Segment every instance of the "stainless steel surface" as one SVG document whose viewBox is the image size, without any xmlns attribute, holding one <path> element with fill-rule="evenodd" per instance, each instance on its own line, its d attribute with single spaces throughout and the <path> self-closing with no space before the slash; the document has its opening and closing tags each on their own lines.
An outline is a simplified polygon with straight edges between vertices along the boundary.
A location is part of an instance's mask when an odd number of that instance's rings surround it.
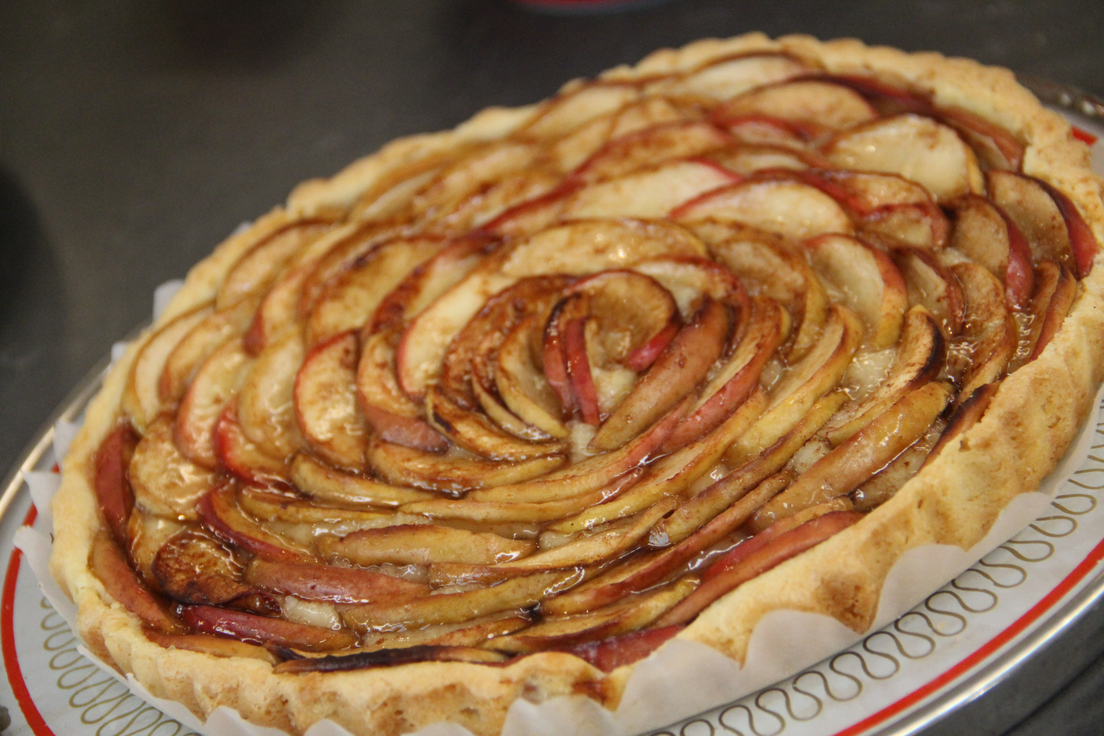
<svg viewBox="0 0 1104 736">
<path fill-rule="evenodd" d="M 149 315 L 151 289 L 168 278 L 179 277 L 239 223 L 266 211 L 302 179 L 326 175 L 399 135 L 451 127 L 487 104 L 521 105 L 550 94 L 565 80 L 636 60 L 654 48 L 749 31 L 859 37 L 872 43 L 965 56 L 1085 90 L 1087 101 L 1104 94 L 1104 55 L 1099 39 L 1104 26 L 1104 2 L 1067 0 L 875 2 L 683 0 L 630 4 L 618 12 L 576 16 L 539 14 L 501 0 L 340 1 L 248 0 L 106 0 L 94 4 L 58 0 L 10 0 L 0 4 L 0 407 L 0 470 L 15 469 L 29 440 L 116 341 Z M 1103 613 L 1095 602 L 1087 615 L 1018 671 L 930 726 L 932 733 L 1097 734 L 1104 719 Z"/>
</svg>

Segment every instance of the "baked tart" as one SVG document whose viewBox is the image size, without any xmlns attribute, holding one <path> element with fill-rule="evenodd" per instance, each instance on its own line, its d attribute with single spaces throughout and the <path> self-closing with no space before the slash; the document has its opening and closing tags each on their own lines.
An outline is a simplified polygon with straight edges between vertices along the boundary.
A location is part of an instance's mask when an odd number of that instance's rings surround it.
<svg viewBox="0 0 1104 736">
<path fill-rule="evenodd" d="M 285 204 L 226 241 L 192 271 L 166 311 L 111 370 L 67 459 L 55 509 L 54 576 L 79 606 L 79 634 L 94 653 L 159 697 L 180 702 L 202 719 L 224 704 L 251 722 L 299 734 L 326 718 L 357 734 L 399 734 L 447 720 L 478 734 L 499 733 L 511 703 L 582 694 L 613 709 L 637 663 L 671 637 L 699 642 L 742 662 L 756 622 L 779 608 L 824 614 L 861 633 L 873 623 L 885 576 L 905 551 L 933 543 L 972 547 L 1014 497 L 1038 488 L 1089 415 L 1104 366 L 1104 269 L 1094 265 L 1104 238 L 1101 184 L 1068 124 L 1016 84 L 1011 73 L 960 59 L 800 37 L 746 36 L 663 50 L 522 109 L 488 109 L 452 131 L 398 140 L 329 179 L 302 183 Z"/>
</svg>

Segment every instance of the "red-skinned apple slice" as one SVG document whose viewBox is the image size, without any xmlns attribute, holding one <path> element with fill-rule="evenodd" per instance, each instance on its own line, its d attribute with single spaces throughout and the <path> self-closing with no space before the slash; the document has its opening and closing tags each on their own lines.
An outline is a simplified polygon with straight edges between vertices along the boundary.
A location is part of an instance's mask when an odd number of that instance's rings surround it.
<svg viewBox="0 0 1104 736">
<path fill-rule="evenodd" d="M 310 261 L 310 273 L 304 277 L 298 292 L 297 314 L 304 316 L 309 315 L 332 281 L 350 268 L 359 260 L 369 256 L 374 249 L 400 236 L 401 229 L 390 222 L 360 222 L 347 225 L 323 240 L 325 250 Z"/>
<path fill-rule="evenodd" d="M 303 494 L 322 503 L 350 507 L 393 507 L 406 503 L 433 498 L 434 494 L 408 487 L 383 483 L 372 478 L 343 472 L 320 463 L 307 455 L 298 454 L 292 462 L 289 479 Z"/>
<path fill-rule="evenodd" d="M 973 150 L 962 141 L 953 129 L 927 117 L 907 113 L 880 119 L 845 131 L 831 139 L 821 150 L 832 163 L 842 169 L 896 174 L 922 185 L 941 203 L 967 193 L 985 191 L 984 181 Z"/>
<path fill-rule="evenodd" d="M 841 130 L 871 120 L 877 113 L 863 97 L 851 88 L 820 79 L 800 79 L 755 88 L 721 104 L 713 112 L 714 117 L 720 121 L 752 115 L 770 115 L 787 121 L 830 131 Z"/>
<path fill-rule="evenodd" d="M 267 291 L 290 261 L 313 242 L 332 229 L 333 223 L 316 219 L 310 219 L 290 223 L 274 232 L 245 252 L 230 269 L 220 285 L 216 299 L 217 308 L 224 308 L 246 298 L 257 297 Z"/>
<path fill-rule="evenodd" d="M 252 366 L 253 360 L 245 351 L 240 341 L 234 340 L 226 343 L 216 350 L 198 368 L 178 407 L 173 430 L 173 439 L 180 453 L 190 461 L 210 470 L 218 470 L 218 461 L 215 444 L 215 427 L 227 402 L 235 396 L 244 377 Z"/>
<path fill-rule="evenodd" d="M 555 441 L 533 442 L 521 439 L 501 429 L 482 414 L 468 409 L 453 400 L 436 385 L 430 385 L 426 392 L 425 411 L 430 424 L 457 446 L 483 458 L 513 462 L 562 453 L 567 449 L 563 443 Z"/>
<path fill-rule="evenodd" d="M 90 570 L 101 582 L 109 595 L 137 617 L 148 627 L 167 634 L 184 633 L 185 629 L 169 611 L 165 601 L 145 585 L 130 567 L 122 553 L 109 536 L 100 533 L 93 541 L 89 562 Z"/>
<path fill-rule="evenodd" d="M 447 449 L 447 442 L 421 415 L 421 409 L 402 392 L 398 385 L 395 370 L 395 345 L 399 338 L 394 330 L 386 330 L 369 335 L 365 338 L 356 374 L 357 397 L 365 418 L 377 434 L 386 440 L 411 447 L 439 452 Z"/>
<path fill-rule="evenodd" d="M 142 433 L 160 412 L 162 407 L 159 386 L 165 363 L 170 353 L 187 333 L 212 312 L 212 305 L 204 304 L 175 318 L 148 338 L 133 361 L 122 398 L 122 406 L 136 430 Z"/>
<path fill-rule="evenodd" d="M 254 642 L 262 644 L 285 646 L 312 652 L 321 652 L 345 649 L 355 646 L 356 637 L 345 631 L 337 631 L 229 609 L 201 605 L 183 607 L 181 616 L 191 629 L 207 634 L 227 636 L 247 643 Z"/>
<path fill-rule="evenodd" d="M 716 120 L 737 140 L 744 145 L 769 146 L 801 152 L 806 151 L 810 141 L 821 132 L 820 128 L 788 121 L 779 117 L 759 114 L 739 115 Z"/>
<path fill-rule="evenodd" d="M 237 415 L 243 434 L 265 454 L 277 458 L 288 458 L 298 450 L 301 443 L 298 433 L 294 411 L 294 388 L 296 375 L 305 357 L 305 349 L 302 337 L 298 330 L 289 330 L 282 336 L 272 341 L 261 350 L 248 374 L 243 378 L 238 395 Z"/>
<path fill-rule="evenodd" d="M 877 350 L 897 343 L 908 304 L 907 286 L 901 272 L 885 252 L 869 246 L 858 239 L 842 235 L 822 235 L 806 243 L 814 267 L 841 295 L 839 301 L 856 311 L 862 318 L 867 327 L 868 342 Z"/>
<path fill-rule="evenodd" d="M 813 547 L 857 522 L 864 515 L 853 512 L 841 511 L 822 516 L 785 533 L 780 535 L 727 570 L 705 582 L 694 592 L 656 622 L 657 627 L 676 625 L 689 622 L 714 601 L 737 587 L 793 557 Z"/>
<path fill-rule="evenodd" d="M 94 488 L 97 500 L 107 526 L 117 544 L 126 547 L 128 543 L 127 524 L 135 503 L 134 493 L 128 480 L 128 469 L 140 438 L 128 424 L 120 423 L 106 436 L 95 456 L 94 477 Z"/>
<path fill-rule="evenodd" d="M 776 520 L 848 493 L 868 479 L 921 437 L 932 423 L 943 411 L 952 396 L 950 388 L 946 384 L 933 382 L 909 392 L 801 474 L 790 487 L 776 496 L 758 511 L 751 522 L 756 530 L 764 529 Z"/>
<path fill-rule="evenodd" d="M 252 588 L 241 580 L 241 566 L 221 541 L 201 529 L 187 528 L 172 536 L 161 548 L 153 560 L 152 570 L 162 590 L 176 601 L 194 604 L 221 605 L 252 593 Z"/>
<path fill-rule="evenodd" d="M 554 196 L 563 186 L 561 176 L 553 164 L 542 159 L 530 168 L 515 172 L 492 184 L 478 187 L 450 208 L 434 212 L 429 226 L 435 231 L 462 234 L 478 231 L 507 212 L 511 212 L 522 203 L 531 202 L 550 195 Z"/>
<path fill-rule="evenodd" d="M 534 553 L 536 546 L 532 541 L 518 540 L 487 532 L 475 532 L 451 527 L 429 524 L 404 524 L 375 529 L 357 531 L 340 538 L 329 538 L 320 544 L 320 550 L 327 558 L 343 560 L 365 567 L 384 564 L 405 565 L 424 565 L 442 562 L 451 562 L 494 565 Z"/>
<path fill-rule="evenodd" d="M 360 193 L 355 203 L 349 208 L 350 220 L 368 220 L 383 221 L 400 215 L 412 196 L 432 181 L 447 164 L 458 159 L 471 150 L 472 144 L 456 144 L 436 147 L 423 141 L 416 153 L 408 153 L 389 166 Z"/>
<path fill-rule="evenodd" d="M 1021 308 L 1027 305 L 1034 288 L 1034 279 L 1030 249 L 1024 236 L 1015 223 L 985 198 L 977 195 L 968 195 L 953 202 L 955 216 L 953 235 L 950 244 L 975 262 L 983 266 L 1004 283 L 1009 307 Z"/>
<path fill-rule="evenodd" d="M 1006 306 L 1003 287 L 997 279 L 981 266 L 969 262 L 953 265 L 952 270 L 962 285 L 967 305 L 967 318 L 963 338 L 973 345 L 972 360 L 962 375 L 959 395 L 966 398 L 979 386 L 996 380 L 1003 375 L 1016 350 L 1018 340 L 1016 323 Z M 949 361 L 952 370 L 964 370 L 953 361 Z"/>
<path fill-rule="evenodd" d="M 680 331 L 653 365 L 599 429 L 590 443 L 591 448 L 606 451 L 618 447 L 650 425 L 677 403 L 689 388 L 702 382 L 713 365 L 725 352 L 731 320 L 728 307 L 707 295 L 694 318 Z"/>
<path fill-rule="evenodd" d="M 519 137 L 544 140 L 560 138 L 595 118 L 615 112 L 641 95 L 635 85 L 621 83 L 598 81 L 581 85 L 544 103 L 532 120 L 516 132 Z"/>
<path fill-rule="evenodd" d="M 320 295 L 309 316 L 305 332 L 307 344 L 312 345 L 325 341 L 338 334 L 358 328 L 370 319 L 383 299 L 419 265 L 445 248 L 445 242 L 440 236 L 413 238 L 403 238 L 382 244 L 357 259 L 346 269 L 333 277 Z"/>
<path fill-rule="evenodd" d="M 334 504 L 318 505 L 312 496 L 307 499 L 289 490 L 279 490 L 254 486 L 239 487 L 236 498 L 240 509 L 255 520 L 266 522 L 288 523 L 305 525 L 319 524 L 318 537 L 337 529 L 336 533 L 343 533 L 340 526 L 323 530 L 321 525 L 332 524 L 344 525 L 348 521 L 350 527 L 371 528 L 396 521 L 395 517 L 382 509 L 374 508 L 358 508 Z"/>
<path fill-rule="evenodd" d="M 180 340 L 167 357 L 159 381 L 158 391 L 162 404 L 173 404 L 183 396 L 196 370 L 214 351 L 227 342 L 239 339 L 250 326 L 257 304 L 253 301 L 246 299 L 224 309 L 218 310 L 208 315 L 197 324 Z"/>
<path fill-rule="evenodd" d="M 993 203 L 1016 225 L 1026 238 L 1035 262 L 1054 260 L 1074 270 L 1074 260 L 1069 231 L 1062 213 L 1054 199 L 1040 180 L 1014 172 L 1004 171 L 989 171 L 987 175 L 988 194 Z"/>
<path fill-rule="evenodd" d="M 217 537 L 264 559 L 279 562 L 308 562 L 312 557 L 304 550 L 293 546 L 269 531 L 241 511 L 235 499 L 235 484 L 226 483 L 203 496 L 199 504 L 199 515 L 204 525 Z"/>
<path fill-rule="evenodd" d="M 577 169 L 572 176 L 589 183 L 607 180 L 628 175 L 640 169 L 650 168 L 663 161 L 697 156 L 728 144 L 731 139 L 723 130 L 707 122 L 691 121 L 678 121 L 649 127 L 613 138 Z"/>
<path fill-rule="evenodd" d="M 1047 182 L 1038 180 L 1054 201 L 1058 208 L 1066 225 L 1073 257 L 1072 269 L 1077 279 L 1084 279 L 1088 275 L 1097 256 L 1101 249 L 1096 237 L 1081 213 L 1071 199 L 1063 192 Z"/>
<path fill-rule="evenodd" d="M 667 95 L 701 96 L 721 100 L 727 100 L 761 85 L 778 82 L 811 72 L 809 65 L 804 61 L 788 54 L 763 52 L 745 54 L 711 61 L 706 65 L 677 77 L 656 82 L 649 91 L 659 91 Z"/>
<path fill-rule="evenodd" d="M 149 427 L 146 435 L 136 447 L 128 469 L 128 475 L 137 505 L 150 512 L 167 517 L 193 520 L 197 518 L 197 503 L 217 482 L 217 473 L 191 462 L 179 452 L 173 440 L 172 416 L 163 415 Z"/>
<path fill-rule="evenodd" d="M 365 603 L 383 599 L 395 601 L 411 598 L 429 593 L 428 586 L 371 570 L 315 563 L 273 562 L 255 557 L 244 569 L 244 579 L 250 584 L 266 590 L 297 597 L 306 600 L 317 600 L 341 603 Z"/>
<path fill-rule="evenodd" d="M 371 465 L 384 479 L 396 484 L 453 493 L 527 481 L 541 476 L 565 463 L 567 457 L 557 454 L 543 455 L 509 463 L 447 454 L 443 455 L 410 448 L 380 440 L 369 442 L 368 457 Z"/>
<path fill-rule="evenodd" d="M 781 145 L 742 142 L 707 154 L 703 157 L 742 177 L 751 177 L 759 173 L 768 171 L 791 170 L 799 171 L 814 167 L 829 167 L 827 160 L 814 152 L 791 148 Z"/>
<path fill-rule="evenodd" d="M 1077 283 L 1073 274 L 1062 265 L 1049 260 L 1038 266 L 1038 286 L 1032 305 L 1033 322 L 1028 339 L 1030 350 L 1027 361 L 1034 360 L 1040 355 L 1061 327 L 1077 295 Z"/>
<path fill-rule="evenodd" d="M 578 407 L 582 421 L 593 426 L 598 426 L 606 416 L 600 407 L 599 393 L 592 370 L 592 360 L 588 350 L 587 332 L 596 333 L 592 316 L 570 318 L 563 327 L 563 346 L 565 367 L 574 405 Z"/>
<path fill-rule="evenodd" d="M 307 444 L 324 459 L 341 467 L 356 469 L 364 466 L 368 430 L 358 408 L 355 388 L 358 351 L 358 340 L 355 332 L 347 332 L 319 345 L 309 352 L 297 376 L 294 389 L 295 412 L 298 426 Z"/>
<path fill-rule="evenodd" d="M 929 252 L 917 249 L 901 249 L 894 252 L 895 261 L 900 269 L 907 285 L 910 304 L 923 305 L 938 319 L 947 337 L 952 338 L 961 331 L 965 317 L 965 300 L 961 287 L 951 271 Z"/>
<path fill-rule="evenodd" d="M 639 630 L 594 642 L 587 642 L 573 646 L 565 651 L 586 661 L 604 672 L 609 673 L 620 667 L 642 660 L 680 632 L 685 627 L 678 625 Z"/>
<path fill-rule="evenodd" d="M 238 421 L 237 408 L 237 400 L 231 400 L 225 407 L 216 425 L 214 432 L 215 451 L 221 467 L 244 482 L 262 485 L 286 485 L 287 465 L 283 458 L 270 455 L 264 452 L 246 437 Z"/>
<path fill-rule="evenodd" d="M 850 219 L 838 202 L 815 187 L 789 179 L 767 178 L 754 179 L 713 190 L 672 210 L 670 216 L 677 221 L 688 222 L 710 218 L 725 221 L 735 221 L 800 241 L 824 233 L 854 233 L 854 227 Z"/>
<path fill-rule="evenodd" d="M 702 160 L 680 160 L 663 164 L 617 178 L 587 185 L 572 195 L 560 216 L 568 220 L 584 220 L 592 218 L 661 218 L 684 203 L 696 199 L 703 194 L 738 180 L 738 176 L 716 164 Z"/>
<path fill-rule="evenodd" d="M 535 315 L 530 315 L 519 323 L 504 340 L 494 361 L 493 375 L 495 388 L 507 408 L 521 420 L 551 437 L 566 439 L 570 433 L 561 418 L 562 414 L 561 403 L 551 381 L 541 369 L 534 357 L 533 343 L 538 337 L 543 347 L 544 330 Z M 480 400 L 486 411 L 487 402 Z"/>
</svg>

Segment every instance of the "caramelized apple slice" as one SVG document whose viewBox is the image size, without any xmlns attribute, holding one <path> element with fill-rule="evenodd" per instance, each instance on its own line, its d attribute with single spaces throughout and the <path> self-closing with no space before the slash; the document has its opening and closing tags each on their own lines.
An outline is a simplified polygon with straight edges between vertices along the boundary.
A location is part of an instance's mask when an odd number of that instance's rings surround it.
<svg viewBox="0 0 1104 736">
<path fill-rule="evenodd" d="M 244 435 L 265 454 L 277 458 L 289 458 L 297 451 L 301 442 L 295 420 L 294 397 L 295 377 L 306 355 L 302 337 L 297 330 L 290 330 L 281 337 L 268 344 L 260 352 L 248 373 L 242 380 L 237 403 L 237 417 Z"/>
<path fill-rule="evenodd" d="M 520 137 L 543 140 L 550 140 L 562 137 L 590 121 L 619 109 L 638 97 L 640 93 L 634 85 L 611 82 L 598 81 L 581 84 L 545 102 L 530 122 L 520 128 L 516 134 Z"/>
<path fill-rule="evenodd" d="M 531 541 L 513 539 L 489 532 L 474 532 L 457 528 L 430 524 L 401 524 L 377 529 L 356 531 L 341 538 L 326 538 L 320 545 L 320 550 L 327 558 L 346 560 L 356 565 L 367 566 L 386 564 L 403 565 L 423 565 L 442 562 L 456 562 L 493 565 L 509 561 L 532 553 L 537 546 Z"/>
<path fill-rule="evenodd" d="M 525 441 L 501 429 L 482 414 L 464 408 L 432 384 L 426 391 L 425 410 L 431 425 L 456 445 L 483 458 L 513 462 L 563 453 L 567 447 L 563 443 L 554 441 L 536 442 Z"/>
<path fill-rule="evenodd" d="M 719 148 L 730 142 L 729 136 L 711 123 L 689 120 L 681 120 L 644 128 L 612 139 L 580 166 L 572 175 L 582 181 L 590 183 L 622 177 L 645 168 L 651 168 L 664 161 L 697 156 L 711 150 Z"/>
<path fill-rule="evenodd" d="M 177 649 L 201 653 L 218 657 L 256 659 L 271 665 L 276 665 L 279 661 L 277 657 L 261 646 L 205 634 L 166 634 L 150 629 L 146 629 L 142 632 L 151 642 L 166 649 Z"/>
<path fill-rule="evenodd" d="M 199 505 L 199 515 L 204 525 L 217 537 L 264 559 L 295 562 L 309 561 L 310 557 L 306 551 L 292 546 L 243 513 L 236 502 L 234 483 L 227 483 L 213 489 L 202 498 Z"/>
<path fill-rule="evenodd" d="M 948 268 L 926 251 L 915 249 L 899 249 L 893 254 L 907 285 L 909 303 L 924 306 L 939 321 L 946 337 L 954 337 L 961 331 L 965 318 L 965 298 L 957 279 Z"/>
<path fill-rule="evenodd" d="M 198 529 L 186 528 L 169 539 L 156 555 L 151 569 L 163 591 L 175 600 L 185 603 L 215 605 L 225 604 L 253 592 L 252 588 L 241 580 L 242 569 L 230 550 L 210 534 Z"/>
<path fill-rule="evenodd" d="M 565 440 L 570 433 L 561 418 L 562 414 L 560 401 L 550 379 L 537 363 L 532 346 L 536 334 L 543 346 L 543 333 L 536 315 L 530 315 L 517 325 L 505 338 L 494 361 L 493 373 L 495 388 L 507 408 L 521 420 L 549 436 Z M 481 403 L 486 410 L 486 402 L 481 399 Z"/>
<path fill-rule="evenodd" d="M 484 664 L 500 664 L 506 660 L 505 655 L 484 649 L 458 645 L 419 645 L 380 649 L 368 652 L 359 651 L 351 654 L 333 655 L 285 660 L 272 670 L 277 674 L 295 674 L 313 672 L 343 672 L 382 667 L 390 667 L 421 662 L 460 662 Z"/>
<path fill-rule="evenodd" d="M 197 505 L 201 497 L 215 485 L 218 479 L 216 473 L 190 461 L 178 451 L 173 441 L 172 418 L 168 415 L 164 415 L 151 425 L 147 434 L 136 447 L 128 469 L 129 478 L 137 505 L 152 513 L 171 518 L 193 520 L 197 518 Z"/>
<path fill-rule="evenodd" d="M 922 185 L 941 203 L 963 194 L 985 191 L 983 178 L 974 153 L 952 129 L 928 117 L 908 113 L 880 119 L 842 132 L 824 146 L 822 151 L 838 168 L 896 174 Z"/>
<path fill-rule="evenodd" d="M 237 392 L 243 378 L 252 366 L 253 360 L 247 355 L 240 341 L 234 340 L 226 343 L 211 354 L 197 370 L 178 407 L 173 432 L 173 439 L 180 453 L 190 461 L 211 470 L 219 468 L 215 445 L 215 427 L 226 404 Z"/>
<path fill-rule="evenodd" d="M 158 585 L 153 569 L 154 560 L 161 547 L 175 534 L 186 528 L 188 524 L 178 520 L 161 517 L 148 513 L 140 509 L 134 509 L 130 514 L 127 524 L 127 542 L 126 555 L 132 567 L 146 584 L 156 589 Z"/>
<path fill-rule="evenodd" d="M 862 518 L 862 514 L 846 511 L 840 511 L 821 516 L 774 538 L 760 548 L 745 556 L 741 561 L 705 582 L 693 593 L 657 621 L 656 626 L 663 627 L 689 622 L 714 601 L 744 583 L 766 572 L 789 559 L 813 547 L 857 522 Z"/>
<path fill-rule="evenodd" d="M 575 584 L 581 577 L 581 572 L 573 570 L 543 572 L 508 579 L 496 585 L 451 593 L 439 593 L 417 597 L 409 600 L 381 600 L 369 604 L 344 606 L 341 614 L 346 623 L 357 628 L 392 627 L 396 625 L 419 626 L 462 622 L 496 613 L 531 607 L 543 599 Z"/>
<path fill-rule="evenodd" d="M 441 237 L 401 238 L 377 246 L 352 263 L 347 269 L 335 275 L 325 287 L 310 313 L 305 334 L 308 345 L 313 345 L 327 340 L 340 333 L 359 328 L 371 318 L 386 295 L 396 287 L 419 265 L 443 249 L 446 243 Z"/>
<path fill-rule="evenodd" d="M 780 118 L 789 122 L 829 131 L 842 130 L 873 119 L 877 115 L 872 106 L 857 92 L 845 86 L 828 81 L 815 79 L 801 79 L 757 87 L 719 105 L 713 112 L 714 118 L 723 123 L 726 119 L 758 115 L 766 115 Z"/>
<path fill-rule="evenodd" d="M 116 543 L 125 547 L 128 542 L 127 524 L 135 503 L 135 497 L 128 479 L 128 470 L 140 438 L 128 424 L 120 423 L 105 437 L 96 454 L 94 470 L 94 488 L 99 507 Z"/>
<path fill-rule="evenodd" d="M 89 568 L 100 581 L 109 595 L 142 621 L 146 626 L 166 634 L 184 633 L 184 628 L 170 612 L 166 603 L 160 596 L 150 590 L 137 576 L 111 538 L 104 534 L 98 534 L 93 540 L 89 562 Z"/>
<path fill-rule="evenodd" d="M 370 602 L 383 599 L 394 601 L 412 598 L 429 592 L 428 586 L 375 571 L 315 563 L 273 562 L 255 558 L 245 569 L 243 578 L 252 585 L 268 590 L 297 597 L 306 600 L 317 600 L 344 603 Z"/>
<path fill-rule="evenodd" d="M 303 278 L 297 292 L 298 301 L 295 307 L 295 314 L 301 317 L 309 315 L 334 279 L 351 268 L 359 260 L 370 257 L 371 252 L 383 244 L 402 236 L 402 228 L 395 223 L 381 222 L 350 223 L 322 241 L 326 246 L 324 251 L 311 260 L 309 273 Z"/>
<path fill-rule="evenodd" d="M 392 483 L 454 493 L 527 481 L 541 476 L 563 465 L 567 459 L 564 455 L 554 454 L 541 455 L 510 463 L 449 454 L 443 455 L 406 447 L 380 440 L 369 442 L 368 458 L 373 468 L 385 479 Z"/>
<path fill-rule="evenodd" d="M 433 498 L 433 494 L 413 488 L 382 483 L 369 477 L 347 473 L 329 467 L 304 454 L 298 454 L 291 464 L 290 480 L 302 493 L 323 503 L 344 505 L 353 507 L 368 506 L 392 507 L 411 502 Z"/>
<path fill-rule="evenodd" d="M 356 637 L 345 631 L 337 631 L 229 609 L 200 605 L 183 607 L 180 614 L 189 627 L 202 633 L 226 636 L 250 643 L 284 646 L 315 652 L 333 651 L 350 648 L 356 644 Z"/>
<path fill-rule="evenodd" d="M 973 345 L 972 361 L 962 374 L 960 396 L 967 397 L 978 387 L 1001 377 L 1015 353 L 1017 344 L 1017 331 L 1014 319 L 1006 307 L 1003 288 L 998 280 L 982 267 L 971 263 L 961 263 L 953 266 L 952 270 L 962 285 L 967 305 L 967 324 L 962 337 Z M 952 370 L 962 371 L 962 367 L 949 360 Z"/>
<path fill-rule="evenodd" d="M 313 242 L 332 229 L 333 223 L 319 220 L 305 220 L 290 223 L 272 233 L 246 251 L 229 270 L 219 286 L 216 302 L 217 308 L 221 309 L 234 304 L 243 299 L 257 297 L 269 289 L 289 262 Z"/>
<path fill-rule="evenodd" d="M 943 411 L 952 396 L 951 389 L 944 383 L 932 382 L 908 393 L 857 432 L 816 462 L 796 479 L 793 484 L 762 507 L 756 514 L 752 522 L 754 529 L 762 530 L 775 521 L 801 510 L 849 493 L 872 476 L 920 438 Z"/>
<path fill-rule="evenodd" d="M 165 363 L 169 355 L 179 342 L 200 322 L 210 315 L 213 307 L 209 304 L 200 306 L 173 319 L 148 338 L 134 359 L 122 397 L 122 408 L 137 431 L 144 434 L 147 427 L 161 411 L 162 405 L 159 386 Z"/>
<path fill-rule="evenodd" d="M 207 357 L 226 342 L 240 338 L 249 326 L 254 314 L 256 303 L 247 299 L 208 315 L 200 321 L 179 341 L 166 358 L 158 389 L 162 404 L 172 404 L 179 400 L 185 392 L 195 372 Z"/>
<path fill-rule="evenodd" d="M 573 194 L 565 206 L 561 216 L 569 220 L 584 220 L 594 218 L 661 218 L 684 203 L 739 179 L 736 175 L 718 165 L 702 160 L 682 160 L 671 162 L 617 178 L 588 185 Z"/>
<path fill-rule="evenodd" d="M 1060 328 L 1077 295 L 1077 283 L 1072 273 L 1063 266 L 1052 261 L 1046 261 L 1038 266 L 1038 285 L 1031 309 L 1033 318 L 1030 332 L 1027 339 L 1030 350 L 1027 357 L 1027 362 L 1033 360 L 1039 356 Z"/>
<path fill-rule="evenodd" d="M 238 421 L 237 400 L 233 398 L 225 407 L 216 425 L 214 438 L 216 454 L 221 468 L 245 482 L 263 485 L 286 485 L 287 464 L 282 457 L 274 457 L 264 452 L 246 437 Z"/>
<path fill-rule="evenodd" d="M 398 336 L 389 330 L 366 336 L 356 374 L 356 384 L 360 407 L 367 421 L 378 435 L 388 441 L 425 450 L 442 451 L 447 448 L 447 441 L 420 416 L 421 410 L 399 388 L 395 372 L 395 344 Z"/>
<path fill-rule="evenodd" d="M 1100 244 L 1084 217 L 1070 198 L 1051 184 L 1039 180 L 1056 204 L 1065 222 L 1073 256 L 1073 271 L 1078 279 L 1084 279 L 1090 272 L 1094 262 L 1101 249 Z"/>
<path fill-rule="evenodd" d="M 824 233 L 854 233 L 854 225 L 836 200 L 814 187 L 795 180 L 769 178 L 750 180 L 716 189 L 686 203 L 670 212 L 670 216 L 677 221 L 686 222 L 710 218 L 726 221 L 735 221 L 800 241 Z"/>
<path fill-rule="evenodd" d="M 987 173 L 988 196 L 1025 236 L 1035 262 L 1054 260 L 1077 272 L 1071 243 L 1069 230 L 1059 206 L 1040 180 L 1009 171 L 991 171 Z"/>
<path fill-rule="evenodd" d="M 935 459 L 946 446 L 979 421 L 983 416 L 991 400 L 995 396 L 1000 384 L 996 382 L 982 385 L 973 391 L 965 400 L 960 403 L 951 415 L 937 440 L 932 447 L 924 463 L 928 463 Z"/>
<path fill-rule="evenodd" d="M 968 195 L 953 202 L 955 218 L 951 246 L 959 250 L 973 261 L 984 267 L 1004 283 L 1009 307 L 1021 308 L 1027 305 L 1034 288 L 1034 277 L 1031 259 L 1031 253 L 1024 236 L 1016 224 L 985 198 L 975 195 Z"/>
<path fill-rule="evenodd" d="M 725 351 L 730 323 L 729 309 L 721 303 L 707 296 L 694 318 L 678 333 L 655 363 L 599 429 L 590 443 L 591 448 L 607 451 L 623 445 L 628 439 L 638 434 L 675 405 L 690 387 L 696 386 L 704 380 L 709 370 Z"/>
<path fill-rule="evenodd" d="M 308 445 L 324 459 L 341 467 L 356 469 L 364 466 L 366 454 L 367 428 L 358 408 L 355 387 L 355 375 L 358 353 L 358 340 L 355 332 L 345 333 L 315 347 L 309 352 L 298 373 L 293 392 L 297 424 Z"/>
<path fill-rule="evenodd" d="M 901 272 L 885 252 L 868 246 L 857 239 L 842 235 L 824 235 L 806 242 L 814 267 L 839 294 L 839 301 L 856 311 L 866 324 L 868 340 L 876 350 L 896 344 L 908 304 L 907 286 Z"/>
<path fill-rule="evenodd" d="M 594 642 L 587 642 L 568 648 L 568 652 L 586 661 L 604 672 L 609 673 L 620 667 L 642 660 L 680 632 L 684 627 L 680 625 L 674 625 L 657 628 L 649 628 L 611 637 Z"/>
</svg>

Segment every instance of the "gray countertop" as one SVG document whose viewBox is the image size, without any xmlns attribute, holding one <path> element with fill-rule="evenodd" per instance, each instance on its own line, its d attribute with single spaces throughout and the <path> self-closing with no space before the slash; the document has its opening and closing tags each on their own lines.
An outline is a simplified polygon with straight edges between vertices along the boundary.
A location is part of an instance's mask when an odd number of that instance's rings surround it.
<svg viewBox="0 0 1104 736">
<path fill-rule="evenodd" d="M 240 223 L 265 212 L 302 179 L 327 175 L 399 135 L 452 127 L 488 104 L 519 105 L 550 95 L 566 80 L 637 60 L 654 48 L 757 30 L 773 35 L 800 32 L 824 38 L 854 36 L 871 43 L 966 56 L 1104 94 L 1104 4 L 1097 0 L 826 2 L 822 0 L 676 0 L 629 4 L 614 12 L 569 15 L 533 12 L 501 0 L 412 0 L 363 2 L 267 0 L 104 0 L 94 3 L 54 0 L 8 0 L 0 4 L 0 409 L 0 466 L 8 469 L 73 386 L 150 312 L 150 292 L 161 281 L 180 276 Z M 1032 682 L 992 693 L 969 732 L 1003 731 L 1015 735 L 1100 733 L 1104 716 L 1104 659 L 1082 667 L 1104 644 L 1100 632 L 1090 625 L 1069 653 L 1059 651 Z M 1076 675 L 1073 682 L 1016 726 L 1020 715 Z"/>
</svg>

